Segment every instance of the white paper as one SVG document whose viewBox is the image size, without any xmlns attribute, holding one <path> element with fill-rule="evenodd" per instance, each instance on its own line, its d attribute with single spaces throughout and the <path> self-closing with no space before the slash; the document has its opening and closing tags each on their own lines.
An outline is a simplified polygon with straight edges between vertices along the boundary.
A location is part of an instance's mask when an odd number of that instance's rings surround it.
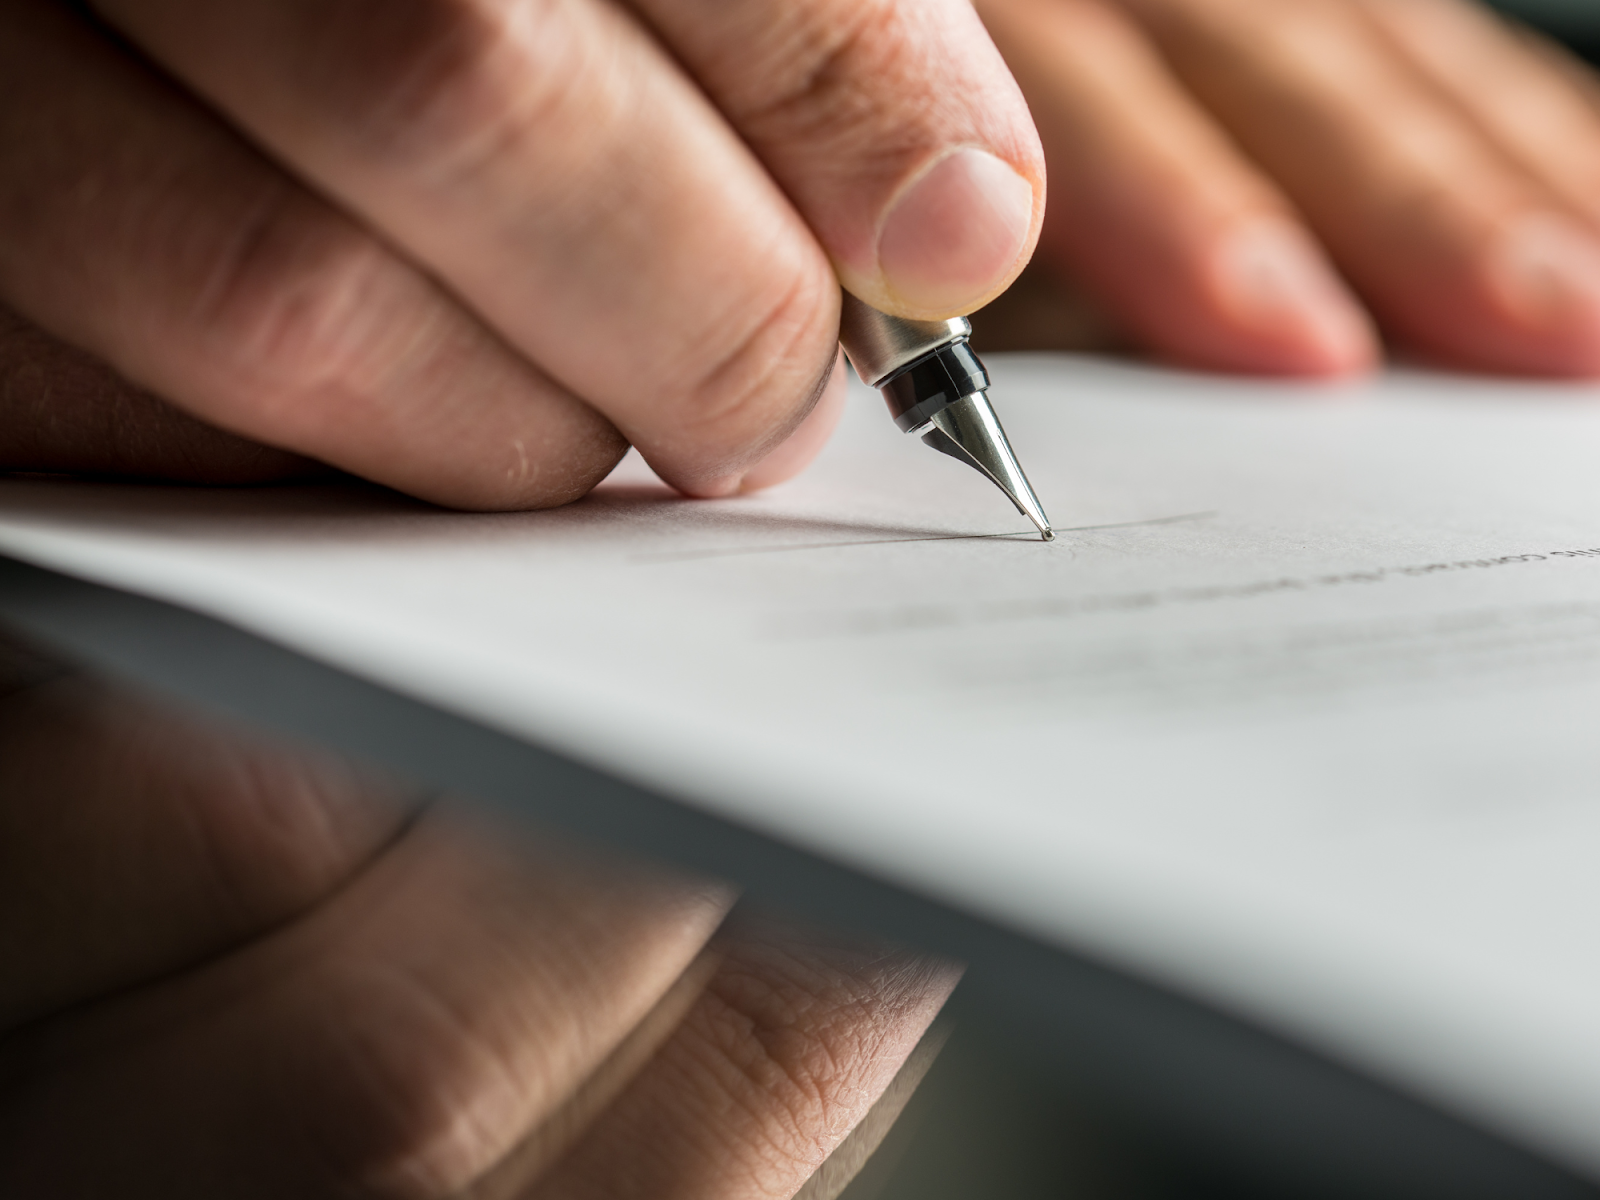
<svg viewBox="0 0 1600 1200">
<path fill-rule="evenodd" d="M 1600 390 L 1404 374 L 1341 388 L 1248 383 L 1056 357 L 992 361 L 997 406 L 1060 536 L 1042 545 L 985 479 L 901 436 L 864 391 L 823 459 L 803 479 L 765 495 L 711 503 L 674 499 L 634 462 L 586 502 L 542 514 L 460 516 L 353 487 L 216 491 L 0 481 L 0 550 L 199 608 L 344 667 L 996 918 L 1171 981 L 1539 1145 L 1593 1173 L 1600 1163 Z"/>
</svg>

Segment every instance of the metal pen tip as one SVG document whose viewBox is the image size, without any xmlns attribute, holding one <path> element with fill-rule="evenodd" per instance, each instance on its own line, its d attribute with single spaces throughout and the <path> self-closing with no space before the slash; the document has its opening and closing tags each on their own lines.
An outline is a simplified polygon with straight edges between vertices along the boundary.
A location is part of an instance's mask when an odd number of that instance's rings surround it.
<svg viewBox="0 0 1600 1200">
<path fill-rule="evenodd" d="M 967 463 L 990 478 L 1037 529 L 1044 541 L 1054 541 L 1054 534 L 1040 503 L 1018 461 L 985 392 L 978 391 L 962 397 L 937 412 L 922 435 L 924 443 L 943 453 Z"/>
</svg>

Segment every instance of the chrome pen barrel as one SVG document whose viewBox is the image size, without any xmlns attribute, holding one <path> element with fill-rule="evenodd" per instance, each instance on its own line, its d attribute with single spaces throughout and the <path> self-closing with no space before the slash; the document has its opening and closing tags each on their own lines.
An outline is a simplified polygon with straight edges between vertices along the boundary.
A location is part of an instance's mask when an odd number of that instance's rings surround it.
<svg viewBox="0 0 1600 1200">
<path fill-rule="evenodd" d="M 964 317 L 941 321 L 917 321 L 891 316 L 873 308 L 846 292 L 841 307 L 840 342 L 852 366 L 863 381 L 874 387 L 881 387 L 884 381 L 918 360 L 953 342 L 966 339 L 971 333 L 971 325 Z"/>
</svg>

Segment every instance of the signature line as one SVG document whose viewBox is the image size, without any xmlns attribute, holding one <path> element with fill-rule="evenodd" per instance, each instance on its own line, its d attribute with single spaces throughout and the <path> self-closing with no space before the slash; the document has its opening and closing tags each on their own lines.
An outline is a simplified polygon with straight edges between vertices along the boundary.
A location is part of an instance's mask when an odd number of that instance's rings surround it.
<svg viewBox="0 0 1600 1200">
<path fill-rule="evenodd" d="M 722 557 L 906 543 L 964 540 L 1037 540 L 1037 533 L 1029 531 L 971 534 L 947 534 L 847 541 L 840 541 L 754 546 L 661 553 L 635 556 L 632 561 L 643 563 L 658 563 Z M 1217 510 L 1211 510 L 1150 519 L 1104 524 L 1054 528 L 1056 534 L 1097 531 L 1170 524 L 1207 519 L 1218 515 Z"/>
</svg>

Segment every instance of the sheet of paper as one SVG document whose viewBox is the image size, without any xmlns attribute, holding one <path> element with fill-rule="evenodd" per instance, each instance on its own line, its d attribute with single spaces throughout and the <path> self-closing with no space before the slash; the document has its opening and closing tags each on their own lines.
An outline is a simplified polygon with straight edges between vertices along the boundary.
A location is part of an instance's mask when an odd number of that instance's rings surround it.
<svg viewBox="0 0 1600 1200">
<path fill-rule="evenodd" d="M 1320 388 L 1199 378 L 1095 361 L 1020 357 L 992 363 L 995 400 L 1061 536 L 1046 546 L 978 475 L 900 435 L 864 390 L 825 457 L 801 480 L 765 495 L 712 503 L 674 499 L 634 462 L 588 500 L 555 513 L 453 515 L 359 487 L 209 491 L 18 481 L 0 482 L 0 550 L 208 611 L 337 664 L 842 859 L 1211 998 L 1600 1172 L 1600 391 L 1399 373 L 1369 384 Z"/>
</svg>

